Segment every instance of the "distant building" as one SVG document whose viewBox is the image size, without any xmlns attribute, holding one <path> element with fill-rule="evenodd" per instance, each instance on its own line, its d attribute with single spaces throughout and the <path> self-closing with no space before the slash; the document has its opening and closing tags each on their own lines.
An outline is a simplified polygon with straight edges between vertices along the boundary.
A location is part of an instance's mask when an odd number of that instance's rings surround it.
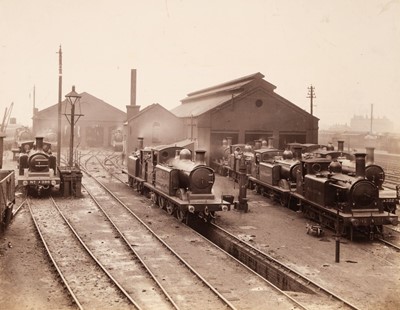
<svg viewBox="0 0 400 310">
<path fill-rule="evenodd" d="M 232 137 L 232 143 L 248 143 L 254 145 L 256 140 L 274 138 L 274 147 L 284 148 L 286 144 L 291 142 L 308 143 L 318 143 L 318 123 L 319 119 L 274 92 L 276 87 L 263 79 L 264 75 L 257 73 L 188 94 L 175 109 L 168 111 L 158 104 L 154 104 L 140 111 L 140 107 L 136 103 L 136 70 L 131 71 L 131 101 L 127 108 L 128 120 L 125 125 L 125 130 L 127 137 L 127 153 L 134 151 L 137 146 L 137 137 L 144 137 L 144 145 L 148 146 L 160 144 L 167 144 L 186 139 L 194 142 L 194 147 L 207 150 L 206 156 L 208 161 L 213 151 L 221 146 L 223 138 Z"/>
<path fill-rule="evenodd" d="M 76 107 L 75 114 L 83 114 L 75 124 L 75 129 L 74 142 L 81 147 L 110 147 L 112 130 L 118 128 L 122 128 L 126 118 L 126 113 L 103 101 L 83 91 L 80 101 L 81 111 Z M 50 132 L 57 134 L 58 120 L 58 103 L 40 111 L 35 111 L 33 118 L 33 131 L 35 135 L 45 136 Z M 69 146 L 70 140 L 70 124 L 67 120 L 64 113 L 68 114 L 72 113 L 70 109 L 65 110 L 66 99 L 62 102 L 61 129 L 63 146 Z"/>
<path fill-rule="evenodd" d="M 350 122 L 350 127 L 352 131 L 367 132 L 371 131 L 371 124 L 372 126 L 372 132 L 378 133 L 393 132 L 394 130 L 394 123 L 385 117 L 372 118 L 372 125 L 371 122 L 371 117 L 368 116 L 354 115 Z"/>
<path fill-rule="evenodd" d="M 264 76 L 260 72 L 234 80 L 190 93 L 182 100 L 182 104 L 170 111 L 183 120 L 185 128 L 185 134 L 186 138 L 197 140 L 197 147 L 211 151 L 220 146 L 224 138 L 231 137 L 233 143 L 246 143 L 254 145 L 255 140 L 274 138 L 274 147 L 284 148 L 286 144 L 291 142 L 308 143 L 318 143 L 318 123 L 319 119 L 274 92 L 277 87 L 264 80 Z"/>
</svg>

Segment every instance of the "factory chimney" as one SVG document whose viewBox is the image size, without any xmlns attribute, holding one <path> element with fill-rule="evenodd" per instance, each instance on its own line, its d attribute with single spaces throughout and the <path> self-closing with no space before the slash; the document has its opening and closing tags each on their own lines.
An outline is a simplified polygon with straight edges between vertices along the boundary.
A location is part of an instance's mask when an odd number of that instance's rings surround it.
<svg viewBox="0 0 400 310">
<path fill-rule="evenodd" d="M 137 78 L 136 69 L 131 69 L 131 88 L 130 105 L 128 105 L 126 106 L 127 110 L 127 120 L 131 119 L 133 117 L 139 113 L 140 107 L 141 106 L 136 105 L 136 90 Z"/>
</svg>

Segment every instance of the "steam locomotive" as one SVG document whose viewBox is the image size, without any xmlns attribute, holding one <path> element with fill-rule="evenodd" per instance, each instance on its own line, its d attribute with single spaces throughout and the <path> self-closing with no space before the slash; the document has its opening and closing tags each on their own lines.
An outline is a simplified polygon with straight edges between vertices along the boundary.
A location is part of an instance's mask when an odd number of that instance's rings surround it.
<svg viewBox="0 0 400 310">
<path fill-rule="evenodd" d="M 150 148 L 143 148 L 143 141 L 141 138 L 139 149 L 136 153 L 128 157 L 128 161 L 127 170 L 122 171 L 128 174 L 129 186 L 136 188 L 141 194 L 149 195 L 153 203 L 166 210 L 169 215 L 175 214 L 180 221 L 188 221 L 190 215 L 197 215 L 207 221 L 212 221 L 215 217 L 215 212 L 220 211 L 226 211 L 230 210 L 231 204 L 230 197 L 222 195 L 221 198 L 216 198 L 212 191 L 215 180 L 214 170 L 205 164 L 205 151 L 196 150 L 196 159 L 192 162 L 192 155 L 191 151 L 185 148 L 173 145 L 161 146 Z"/>
<path fill-rule="evenodd" d="M 366 231 L 372 236 L 376 233 L 381 233 L 383 224 L 397 225 L 398 217 L 388 210 L 387 200 L 382 197 L 377 181 L 370 177 L 366 172 L 376 171 L 377 167 L 371 167 L 371 171 L 365 166 L 365 154 L 355 154 L 355 166 L 352 174 L 348 174 L 349 171 L 343 168 L 339 160 L 340 156 L 334 158 L 315 155 L 309 158 L 303 158 L 300 147 L 296 147 L 294 155 L 290 155 L 291 151 L 286 151 L 281 154 L 274 148 L 255 150 L 255 160 L 253 164 L 252 174 L 248 177 L 249 187 L 261 194 L 277 200 L 283 205 L 301 211 L 324 226 L 334 229 L 340 229 L 342 234 L 346 234 L 353 238 L 354 229 Z M 398 189 L 395 193 L 395 199 L 398 203 L 400 193 Z"/>
<path fill-rule="evenodd" d="M 113 148 L 114 151 L 123 151 L 123 134 L 121 129 L 116 129 L 112 131 L 111 136 L 111 144 Z"/>
<path fill-rule="evenodd" d="M 21 145 L 21 151 L 18 163 L 19 170 L 18 183 L 19 186 L 23 186 L 27 188 L 29 192 L 40 195 L 44 191 L 49 190 L 60 183 L 60 178 L 55 174 L 57 173 L 56 166 L 56 157 L 51 154 L 51 144 L 47 142 L 43 142 L 43 137 L 36 137 L 36 143 L 33 141 L 23 142 Z"/>
</svg>

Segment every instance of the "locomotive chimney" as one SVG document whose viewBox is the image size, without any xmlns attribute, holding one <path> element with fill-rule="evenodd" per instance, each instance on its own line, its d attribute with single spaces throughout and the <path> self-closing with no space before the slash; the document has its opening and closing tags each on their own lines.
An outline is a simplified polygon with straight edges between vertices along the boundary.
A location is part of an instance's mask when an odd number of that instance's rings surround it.
<svg viewBox="0 0 400 310">
<path fill-rule="evenodd" d="M 0 134 L 0 169 L 2 168 L 3 160 L 3 154 L 4 140 L 4 136 L 1 132 Z"/>
<path fill-rule="evenodd" d="M 273 137 L 269 137 L 268 140 L 268 148 L 274 148 L 273 143 L 274 138 Z"/>
<path fill-rule="evenodd" d="M 144 143 L 143 144 L 144 138 L 142 137 L 138 137 L 138 150 L 139 150 L 143 149 Z"/>
<path fill-rule="evenodd" d="M 355 175 L 356 177 L 365 178 L 365 168 L 366 160 L 365 162 L 366 153 L 357 153 L 355 154 L 356 168 L 356 172 L 355 170 L 356 175 Z"/>
<path fill-rule="evenodd" d="M 205 163 L 205 155 L 206 151 L 204 150 L 196 150 L 195 153 L 195 162 L 196 164 L 200 164 L 204 165 Z"/>
<path fill-rule="evenodd" d="M 302 158 L 302 147 L 300 146 L 296 146 L 292 149 L 294 149 L 294 159 L 299 160 L 303 159 Z"/>
<path fill-rule="evenodd" d="M 41 137 L 36 137 L 36 151 L 42 151 L 43 149 L 43 139 L 45 138 Z"/>
<path fill-rule="evenodd" d="M 374 147 L 366 147 L 367 159 L 367 163 L 369 164 L 373 164 L 374 162 Z"/>
<path fill-rule="evenodd" d="M 227 139 L 228 147 L 232 145 L 232 137 L 227 137 Z"/>
<path fill-rule="evenodd" d="M 344 141 L 342 140 L 338 140 L 338 150 L 339 152 L 343 152 L 344 150 Z"/>
<path fill-rule="evenodd" d="M 254 149 L 256 150 L 261 149 L 261 144 L 262 146 L 261 140 L 256 140 L 254 141 L 255 143 L 255 148 Z"/>
</svg>

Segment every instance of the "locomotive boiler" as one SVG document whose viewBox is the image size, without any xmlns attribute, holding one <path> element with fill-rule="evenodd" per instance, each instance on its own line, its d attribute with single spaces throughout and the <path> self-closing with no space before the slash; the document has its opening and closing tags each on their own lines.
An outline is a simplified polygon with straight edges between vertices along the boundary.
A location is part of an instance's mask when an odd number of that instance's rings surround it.
<svg viewBox="0 0 400 310">
<path fill-rule="evenodd" d="M 210 221 L 215 218 L 215 212 L 220 211 L 230 211 L 231 203 L 226 200 L 224 196 L 217 198 L 213 193 L 213 187 L 215 180 L 214 170 L 205 164 L 205 151 L 200 150 L 196 151 L 196 159 L 192 161 L 192 154 L 190 150 L 175 145 L 161 146 L 149 148 L 144 148 L 140 144 L 140 149 L 132 155 L 128 157 L 128 163 L 127 170 L 122 171 L 128 174 L 129 185 L 135 188 L 141 193 L 149 196 L 154 204 L 164 209 L 170 214 L 174 214 L 180 221 L 187 221 L 190 214 L 197 215 L 207 221 Z"/>
<path fill-rule="evenodd" d="M 121 129 L 116 129 L 112 131 L 111 136 L 111 144 L 114 151 L 123 151 L 123 133 Z"/>
</svg>

